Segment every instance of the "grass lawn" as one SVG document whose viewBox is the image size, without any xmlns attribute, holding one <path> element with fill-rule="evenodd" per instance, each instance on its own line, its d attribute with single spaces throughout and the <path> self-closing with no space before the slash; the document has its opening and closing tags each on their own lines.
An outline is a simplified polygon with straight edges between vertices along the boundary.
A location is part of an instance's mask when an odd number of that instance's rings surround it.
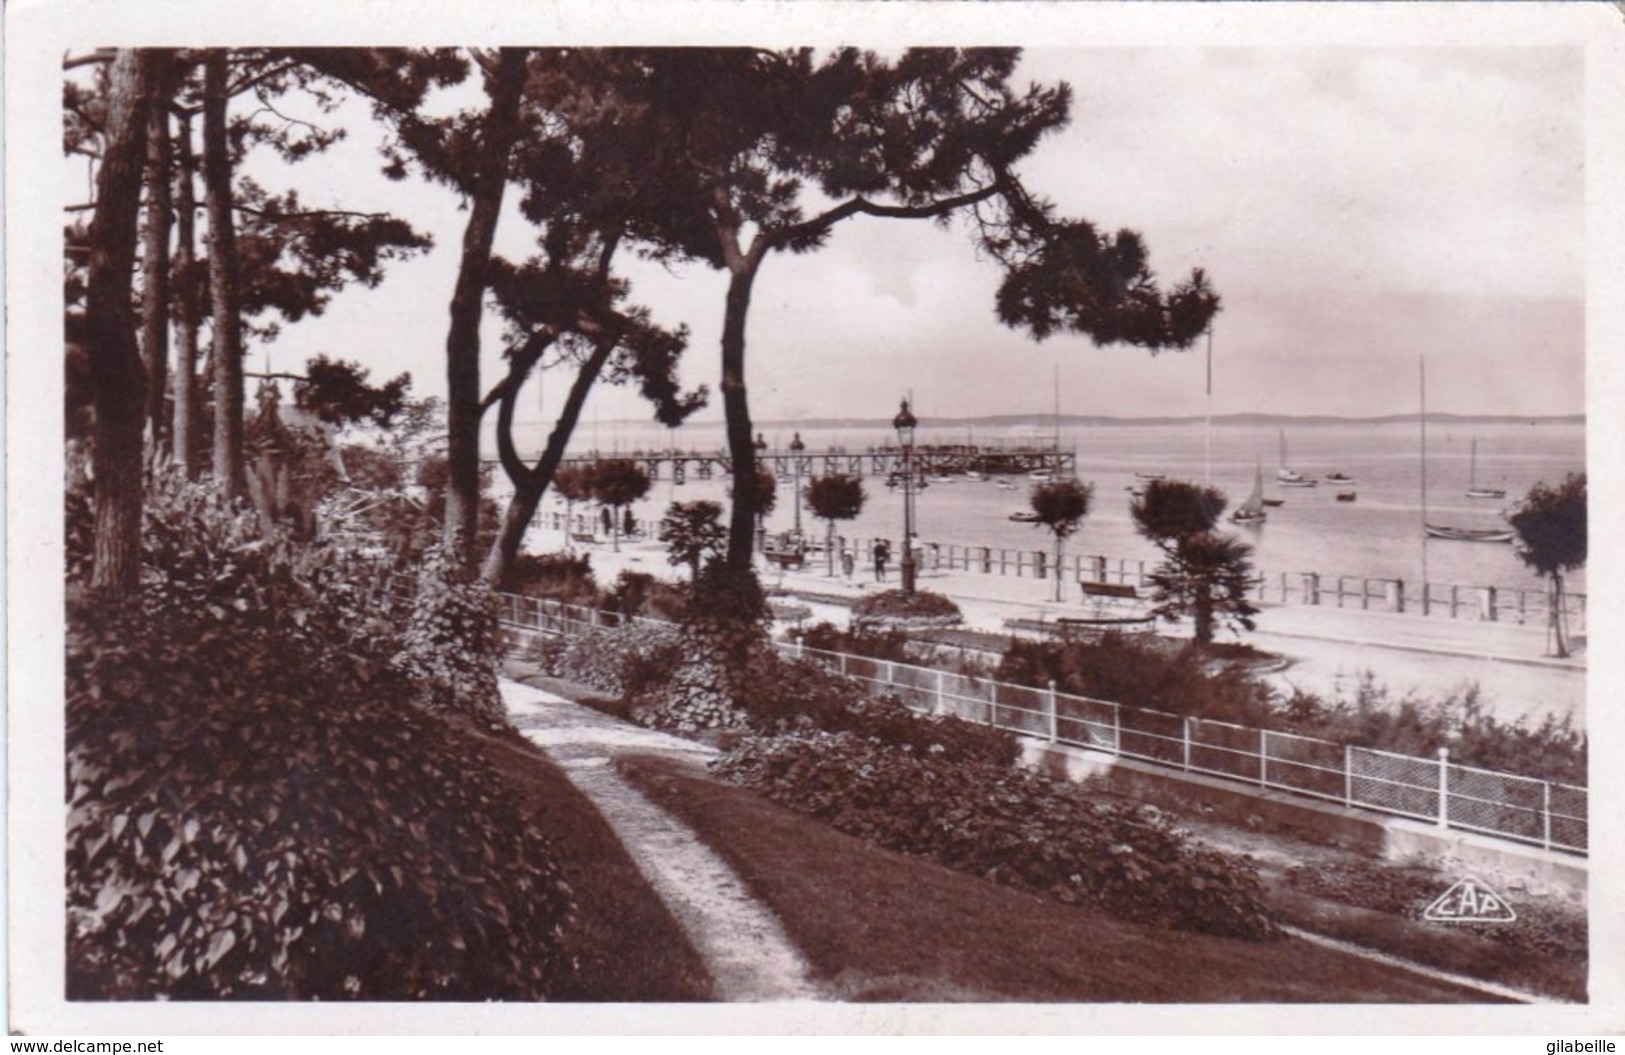
<svg viewBox="0 0 1625 1055">
<path fill-rule="evenodd" d="M 682 1002 L 714 999 L 712 981 L 703 961 L 594 806 L 541 751 L 519 737 L 492 736 L 467 727 L 463 731 L 488 760 L 491 770 L 502 778 L 529 819 L 558 849 L 560 862 L 577 904 L 576 916 L 564 935 L 564 947 L 578 958 L 579 971 L 553 998 L 560 1001 L 615 1002 Z"/>
<path fill-rule="evenodd" d="M 753 893 L 773 909 L 834 998 L 854 1001 L 1289 1002 L 1491 1002 L 1493 998 L 1289 938 L 1259 944 L 1131 924 L 1094 910 L 1076 908 L 869 845 L 741 789 L 718 783 L 692 765 L 650 755 L 619 758 L 618 769 L 643 793 L 687 824 L 738 873 Z"/>
</svg>

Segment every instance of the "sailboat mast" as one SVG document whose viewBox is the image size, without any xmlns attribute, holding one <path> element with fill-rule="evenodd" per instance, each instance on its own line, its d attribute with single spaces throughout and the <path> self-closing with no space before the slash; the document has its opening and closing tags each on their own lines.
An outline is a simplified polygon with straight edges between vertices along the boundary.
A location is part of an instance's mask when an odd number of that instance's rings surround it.
<svg viewBox="0 0 1625 1055">
<path fill-rule="evenodd" d="M 1206 384 L 1205 452 L 1204 463 L 1204 485 L 1211 485 L 1211 434 L 1212 412 L 1212 329 L 1210 324 L 1207 329 Z"/>
<path fill-rule="evenodd" d="M 1426 611 L 1426 603 L 1428 574 L 1427 545 L 1427 453 L 1425 362 L 1425 355 L 1420 355 L 1419 360 L 1419 379 L 1420 413 L 1419 417 L 1420 451 L 1422 538 L 1423 542 L 1421 558 L 1422 566 L 1422 586 L 1424 602 L 1424 615 Z"/>
<path fill-rule="evenodd" d="M 1054 368 L 1053 397 L 1054 402 L 1053 415 L 1053 445 L 1058 454 L 1059 448 L 1059 367 L 1057 363 Z"/>
</svg>

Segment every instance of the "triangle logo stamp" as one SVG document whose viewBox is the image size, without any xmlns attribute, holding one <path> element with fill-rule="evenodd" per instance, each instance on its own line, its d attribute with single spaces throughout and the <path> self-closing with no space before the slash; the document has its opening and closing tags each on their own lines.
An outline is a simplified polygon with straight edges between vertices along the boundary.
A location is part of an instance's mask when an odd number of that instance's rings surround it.
<svg viewBox="0 0 1625 1055">
<path fill-rule="evenodd" d="M 1436 922 L 1514 922 L 1517 917 L 1509 902 L 1479 879 L 1469 876 L 1455 883 L 1428 906 L 1423 915 L 1424 920 Z"/>
</svg>

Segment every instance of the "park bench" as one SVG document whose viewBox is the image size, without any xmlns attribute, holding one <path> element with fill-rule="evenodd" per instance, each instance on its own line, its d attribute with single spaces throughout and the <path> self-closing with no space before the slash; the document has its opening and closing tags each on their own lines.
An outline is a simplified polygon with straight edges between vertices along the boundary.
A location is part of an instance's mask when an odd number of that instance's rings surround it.
<svg viewBox="0 0 1625 1055">
<path fill-rule="evenodd" d="M 597 540 L 594 532 L 580 531 L 572 531 L 570 537 L 572 541 L 579 544 L 590 545 L 595 544 Z"/>
<path fill-rule="evenodd" d="M 782 568 L 801 568 L 805 563 L 807 553 L 803 550 L 781 550 L 779 551 L 769 551 L 764 554 L 766 559 Z"/>
<path fill-rule="evenodd" d="M 1137 587 L 1128 584 L 1100 582 L 1089 580 L 1080 580 L 1080 586 L 1085 600 L 1092 598 L 1101 603 L 1115 604 L 1120 601 L 1137 601 L 1141 599 Z"/>
</svg>

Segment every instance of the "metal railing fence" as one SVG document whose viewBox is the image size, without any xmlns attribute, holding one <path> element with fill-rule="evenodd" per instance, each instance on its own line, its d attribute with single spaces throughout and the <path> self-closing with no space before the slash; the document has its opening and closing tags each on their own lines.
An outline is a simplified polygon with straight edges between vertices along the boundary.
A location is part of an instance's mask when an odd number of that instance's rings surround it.
<svg viewBox="0 0 1625 1055">
<path fill-rule="evenodd" d="M 914 711 L 951 716 L 1021 735 L 1297 795 L 1582 855 L 1588 852 L 1588 789 L 1453 763 L 1443 748 L 1435 758 L 1416 757 L 1294 734 L 1181 715 L 907 663 L 778 643 L 783 654 L 819 661 L 877 695 L 890 694 Z M 510 628 L 550 634 L 584 634 L 628 624 L 669 627 L 665 620 L 631 618 L 547 600 L 500 593 L 500 618 Z"/>
</svg>

